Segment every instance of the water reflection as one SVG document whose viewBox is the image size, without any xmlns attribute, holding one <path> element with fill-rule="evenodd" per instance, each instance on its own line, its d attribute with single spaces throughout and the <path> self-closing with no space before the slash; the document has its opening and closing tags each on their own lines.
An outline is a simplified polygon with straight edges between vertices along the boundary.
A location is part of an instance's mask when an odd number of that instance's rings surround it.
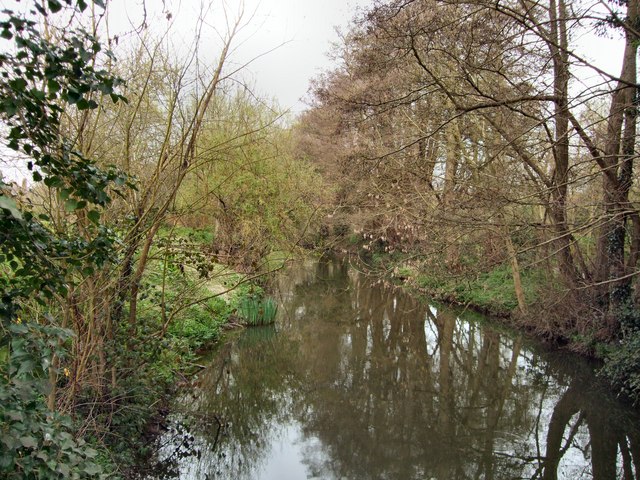
<svg viewBox="0 0 640 480">
<path fill-rule="evenodd" d="M 214 479 L 478 479 L 635 478 L 640 463 L 640 440 L 638 416 L 612 398 L 585 362 L 558 354 L 543 354 L 524 346 L 522 340 L 497 332 L 450 310 L 423 304 L 397 290 L 376 283 L 339 262 L 326 261 L 295 271 L 282 281 L 283 303 L 277 328 L 251 329 L 222 347 L 194 393 L 180 402 L 188 412 L 179 417 L 182 429 L 161 439 L 165 444 L 160 453 L 165 471 L 152 478 Z M 186 437 L 188 444 L 175 449 Z"/>
</svg>

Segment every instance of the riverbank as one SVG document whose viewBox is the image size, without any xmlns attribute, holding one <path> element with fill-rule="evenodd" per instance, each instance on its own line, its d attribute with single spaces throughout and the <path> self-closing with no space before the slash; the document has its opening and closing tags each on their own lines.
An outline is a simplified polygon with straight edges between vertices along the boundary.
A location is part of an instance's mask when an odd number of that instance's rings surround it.
<svg viewBox="0 0 640 480">
<path fill-rule="evenodd" d="M 505 326 L 523 333 L 554 348 L 560 348 L 584 356 L 602 361 L 604 365 L 599 372 L 616 389 L 637 406 L 640 402 L 640 339 L 637 334 L 629 333 L 624 341 L 612 341 L 605 336 L 604 327 L 598 326 L 596 316 L 583 305 L 575 305 L 567 301 L 565 292 L 556 284 L 546 277 L 543 270 L 531 268 L 520 271 L 520 280 L 525 301 L 523 309 L 519 304 L 511 268 L 508 264 L 499 264 L 484 272 L 465 273 L 461 271 L 453 272 L 442 269 L 426 269 L 419 254 L 372 254 L 368 251 L 351 249 L 349 254 L 356 257 L 359 263 L 372 273 L 386 278 L 423 297 L 466 308 L 492 317 Z M 590 322 L 575 322 L 576 317 L 594 316 Z"/>
</svg>

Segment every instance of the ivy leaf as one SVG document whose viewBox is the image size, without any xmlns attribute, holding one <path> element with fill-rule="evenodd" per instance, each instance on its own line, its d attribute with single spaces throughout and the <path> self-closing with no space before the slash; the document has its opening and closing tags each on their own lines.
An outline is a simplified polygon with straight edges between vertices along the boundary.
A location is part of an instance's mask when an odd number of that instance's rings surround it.
<svg viewBox="0 0 640 480">
<path fill-rule="evenodd" d="M 25 79 L 21 78 L 17 78 L 9 82 L 10 87 L 14 90 L 20 92 L 24 91 L 25 90 L 27 85 L 27 81 Z"/>
<path fill-rule="evenodd" d="M 55 80 L 50 78 L 47 82 L 47 86 L 50 92 L 53 94 L 57 93 L 61 88 L 60 84 Z"/>
<path fill-rule="evenodd" d="M 101 213 L 96 210 L 90 210 L 87 214 L 89 220 L 93 223 L 97 225 L 99 224 Z"/>
<path fill-rule="evenodd" d="M 91 476 L 95 476 L 103 471 L 101 467 L 96 464 L 90 463 L 92 464 L 88 464 L 84 469 L 84 472 Z"/>
<path fill-rule="evenodd" d="M 33 437 L 29 436 L 24 436 L 19 438 L 20 442 L 24 448 L 37 448 L 38 444 L 37 440 Z"/>
<path fill-rule="evenodd" d="M 95 458 L 98 454 L 98 452 L 94 449 L 87 447 L 84 451 L 85 456 L 90 459 L 91 459 Z"/>
<path fill-rule="evenodd" d="M 74 199 L 66 199 L 64 207 L 66 212 L 71 212 L 75 211 L 78 207 L 78 201 Z"/>
<path fill-rule="evenodd" d="M 16 202 L 13 199 L 3 195 L 0 195 L 0 208 L 9 212 L 12 217 L 17 220 L 23 220 L 23 217 L 17 206 Z"/>
<path fill-rule="evenodd" d="M 58 195 L 61 201 L 62 200 L 67 200 L 72 192 L 71 189 L 65 188 L 59 190 Z"/>
<path fill-rule="evenodd" d="M 48 0 L 48 5 L 52 13 L 56 13 L 60 11 L 62 9 L 62 5 L 59 1 L 55 0 Z"/>
</svg>

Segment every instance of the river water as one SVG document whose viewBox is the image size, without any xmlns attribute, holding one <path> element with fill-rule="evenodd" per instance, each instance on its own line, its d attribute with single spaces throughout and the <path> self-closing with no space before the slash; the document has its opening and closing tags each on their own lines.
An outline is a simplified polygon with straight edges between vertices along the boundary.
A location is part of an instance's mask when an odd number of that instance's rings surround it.
<svg viewBox="0 0 640 480">
<path fill-rule="evenodd" d="M 328 260 L 293 268 L 281 277 L 279 315 L 275 326 L 249 329 L 229 337 L 216 351 L 198 379 L 196 388 L 177 399 L 168 430 L 158 439 L 158 451 L 148 478 L 251 480 L 324 479 L 328 480 L 497 479 L 630 479 L 640 472 L 640 422 L 637 412 L 621 404 L 594 374 L 592 365 L 577 356 L 548 351 L 495 328 L 479 315 L 427 304 L 402 291 L 358 273 L 344 261 Z"/>
</svg>

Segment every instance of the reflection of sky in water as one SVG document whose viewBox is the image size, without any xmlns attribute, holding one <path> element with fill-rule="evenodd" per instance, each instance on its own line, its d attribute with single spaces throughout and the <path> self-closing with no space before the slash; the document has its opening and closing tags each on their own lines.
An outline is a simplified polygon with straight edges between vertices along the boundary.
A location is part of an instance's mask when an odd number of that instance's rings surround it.
<svg viewBox="0 0 640 480">
<path fill-rule="evenodd" d="M 305 438 L 297 424 L 290 424 L 282 427 L 282 432 L 277 441 L 272 444 L 267 459 L 260 472 L 250 478 L 259 478 L 289 480 L 310 479 L 323 477 L 315 477 L 314 473 L 309 471 L 304 459 L 312 459 L 313 463 L 323 463 L 321 443 L 317 438 Z"/>
<path fill-rule="evenodd" d="M 557 469 L 558 479 L 592 479 L 591 463 L 595 453 L 587 424 L 598 427 L 593 411 L 605 418 L 608 408 L 618 408 L 610 397 L 601 405 L 602 392 L 583 388 L 598 382 L 576 357 L 557 357 L 550 363 L 522 344 L 522 340 L 494 332 L 446 309 L 419 305 L 405 295 L 375 286 L 332 265 L 317 282 L 307 274 L 298 274 L 299 281 L 283 297 L 279 330 L 249 330 L 235 341 L 223 346 L 202 381 L 193 401 L 181 400 L 182 406 L 195 411 L 190 434 L 194 436 L 193 454 L 176 462 L 182 479 L 258 480 L 337 479 L 394 479 L 541 478 L 549 428 L 562 412 L 561 404 L 580 404 L 567 417 Z M 225 425 L 220 436 L 214 437 L 216 422 L 202 423 L 202 418 L 214 415 Z M 619 451 L 612 460 L 618 475 L 623 461 Z M 170 457 L 175 442 L 169 442 L 159 457 Z M 634 430 L 626 433 L 624 420 L 618 437 L 638 435 Z M 622 410 L 611 416 L 617 418 L 632 414 Z"/>
</svg>

